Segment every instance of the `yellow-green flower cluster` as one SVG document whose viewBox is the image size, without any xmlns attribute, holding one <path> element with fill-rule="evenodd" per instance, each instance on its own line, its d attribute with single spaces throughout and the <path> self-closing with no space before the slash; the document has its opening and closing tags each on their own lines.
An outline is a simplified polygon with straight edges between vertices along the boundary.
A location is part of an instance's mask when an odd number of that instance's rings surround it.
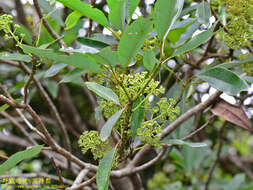
<svg viewBox="0 0 253 190">
<path fill-rule="evenodd" d="M 21 47 L 21 44 L 23 39 L 25 35 L 23 34 L 20 35 L 21 39 L 16 35 L 15 34 L 16 30 L 20 28 L 21 27 L 17 24 L 14 24 L 14 31 L 12 32 L 11 28 L 11 24 L 13 23 L 12 19 L 14 18 L 10 15 L 4 14 L 0 16 L 0 32 L 2 29 L 5 33 L 4 39 L 5 38 L 7 41 L 10 38 L 12 38 L 17 42 L 17 46 Z"/>
<path fill-rule="evenodd" d="M 253 76 L 253 61 L 251 61 L 246 63 L 245 63 L 241 65 L 242 71 L 246 73 L 247 73 L 248 76 Z M 251 54 L 243 54 L 239 57 L 242 59 L 245 59 L 253 55 Z"/>
<path fill-rule="evenodd" d="M 157 121 L 151 120 L 147 120 L 149 121 L 142 122 L 141 126 L 137 131 L 137 135 L 141 138 L 139 139 L 149 145 L 158 147 L 159 148 L 161 147 L 160 140 L 160 139 L 157 135 L 157 134 L 162 132 L 162 128 L 161 125 L 158 124 Z"/>
<path fill-rule="evenodd" d="M 228 47 L 235 49 L 239 48 L 244 47 L 250 44 L 250 40 L 252 39 L 253 31 L 253 19 L 252 15 L 253 9 L 253 0 L 226 0 L 225 4 L 226 8 L 226 9 L 230 14 L 229 21 L 227 26 L 230 33 L 226 33 L 225 37 L 225 41 Z"/>
<path fill-rule="evenodd" d="M 84 154 L 89 150 L 91 151 L 95 160 L 103 158 L 104 154 L 109 150 L 112 148 L 111 147 L 108 140 L 102 142 L 99 136 L 98 131 L 85 131 L 80 137 L 78 143 L 81 148 L 82 148 L 82 153 Z"/>
<path fill-rule="evenodd" d="M 148 79 L 147 74 L 147 72 L 141 72 L 143 73 L 131 74 L 127 74 L 129 75 L 123 74 L 119 75 L 119 82 L 123 85 L 127 92 L 130 97 L 135 97 L 139 91 L 143 88 L 146 83 Z M 100 109 L 103 113 L 106 118 L 110 118 L 113 114 L 120 110 L 121 108 L 114 103 L 114 102 L 103 99 L 100 102 Z M 164 89 L 165 88 L 161 87 L 158 88 L 159 84 L 159 82 L 152 79 L 145 89 L 143 93 L 144 94 L 146 95 L 151 94 L 157 95 L 162 94 L 164 93 Z M 128 98 L 125 92 L 122 87 L 123 86 L 117 85 L 111 89 L 117 94 L 120 100 L 121 105 L 123 105 L 123 106 L 129 102 Z M 121 124 L 123 124 L 126 113 L 123 113 L 120 118 L 117 124 L 116 125 L 116 129 L 118 129 Z"/>
</svg>

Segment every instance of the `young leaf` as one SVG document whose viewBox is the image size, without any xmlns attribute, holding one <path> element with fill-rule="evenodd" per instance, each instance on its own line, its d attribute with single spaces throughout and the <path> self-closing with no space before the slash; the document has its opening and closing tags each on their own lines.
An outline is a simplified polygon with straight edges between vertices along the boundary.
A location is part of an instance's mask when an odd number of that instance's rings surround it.
<svg viewBox="0 0 253 190">
<path fill-rule="evenodd" d="M 166 140 L 166 143 L 174 145 L 186 145 L 190 147 L 196 148 L 208 146 L 208 144 L 204 143 L 202 143 L 188 142 L 178 139 L 169 139 L 171 140 Z"/>
<path fill-rule="evenodd" d="M 197 8 L 196 15 L 198 19 L 198 22 L 202 24 L 208 25 L 209 23 L 209 18 L 212 16 L 210 7 L 208 2 L 204 1 L 202 1 L 198 6 Z"/>
<path fill-rule="evenodd" d="M 146 38 L 146 35 L 151 31 L 152 27 L 152 22 L 148 19 L 147 19 L 140 17 L 129 26 L 123 34 L 123 35 L 119 43 L 118 50 L 118 52 L 119 60 L 122 66 L 125 67 L 129 64 L 136 55 L 141 48 Z"/>
<path fill-rule="evenodd" d="M 74 11 L 68 15 L 65 21 L 65 26 L 66 24 L 65 30 L 68 30 L 74 27 L 77 23 L 80 18 L 81 18 L 82 15 L 83 14 L 78 11 Z"/>
<path fill-rule="evenodd" d="M 85 84 L 89 90 L 93 91 L 95 93 L 99 96 L 107 100 L 112 101 L 116 104 L 121 104 L 119 103 L 119 99 L 117 95 L 118 94 L 116 94 L 110 89 L 96 83 L 92 82 L 85 82 Z"/>
<path fill-rule="evenodd" d="M 32 59 L 30 56 L 22 54 L 17 53 L 1 52 L 0 53 L 0 59 L 7 60 L 22 61 L 26 62 L 30 62 Z"/>
<path fill-rule="evenodd" d="M 101 130 L 100 134 L 100 138 L 103 142 L 104 141 L 110 136 L 112 129 L 117 122 L 124 110 L 124 108 L 120 110 L 110 117 L 104 125 Z"/>
<path fill-rule="evenodd" d="M 186 52 L 187 52 L 201 45 L 202 44 L 203 44 L 209 40 L 213 34 L 213 31 L 214 27 L 212 27 L 206 31 L 203 32 L 195 36 L 189 41 L 183 45 L 179 48 L 175 50 L 173 54 L 172 53 L 171 57 L 174 57 Z"/>
<path fill-rule="evenodd" d="M 123 32 L 125 21 L 125 15 L 126 17 L 125 9 L 124 4 L 125 6 L 125 0 L 107 0 L 108 5 L 110 10 L 108 17 L 109 17 L 109 21 L 111 22 L 112 26 L 119 30 L 122 30 Z"/>
<path fill-rule="evenodd" d="M 155 54 L 152 50 L 148 49 L 144 51 L 143 59 L 143 63 L 146 69 L 150 71 L 152 71 L 154 67 L 158 61 L 155 56 Z"/>
<path fill-rule="evenodd" d="M 116 149 L 111 149 L 113 150 L 109 151 L 99 163 L 98 170 L 96 175 L 96 179 L 98 190 L 107 190 L 109 185 L 109 178 L 111 169 L 113 165 L 114 158 L 116 154 Z"/>
<path fill-rule="evenodd" d="M 145 114 L 144 105 L 142 104 L 138 109 L 134 111 L 132 115 L 131 130 L 132 138 L 134 139 L 136 137 L 138 128 L 140 128 L 142 122 Z M 138 99 L 134 102 L 133 106 L 134 108 L 140 104 L 141 102 L 141 98 L 136 98 Z"/>
<path fill-rule="evenodd" d="M 246 82 L 239 77 L 239 76 L 232 72 L 222 67 L 215 67 L 208 70 L 202 72 L 197 75 L 197 77 L 207 82 L 213 87 L 217 89 L 225 92 L 231 95 L 235 95 L 240 92 L 248 89 Z"/>
<path fill-rule="evenodd" d="M 67 7 L 73 10 L 78 11 L 83 15 L 90 18 L 105 27 L 108 26 L 108 22 L 106 17 L 105 16 L 103 12 L 96 8 L 94 8 L 90 5 L 82 2 L 79 0 L 55 0 L 61 3 Z"/>
<path fill-rule="evenodd" d="M 91 58 L 86 54 L 80 53 L 73 53 L 73 54 L 69 56 L 62 54 L 62 52 L 57 52 L 51 49 L 45 49 L 35 48 L 30 46 L 24 45 L 22 45 L 23 50 L 27 53 L 31 53 L 46 58 L 51 59 L 55 61 L 64 63 L 70 65 L 74 66 L 74 67 L 95 72 L 101 72 L 101 69 L 99 65 Z"/>
<path fill-rule="evenodd" d="M 68 65 L 61 63 L 56 63 L 52 65 L 46 72 L 44 76 L 46 78 L 52 77 L 59 73 L 62 69 L 66 67 Z"/>
<path fill-rule="evenodd" d="M 31 158 L 35 156 L 40 153 L 43 147 L 43 145 L 36 145 L 38 146 L 34 146 L 26 150 L 18 152 L 13 155 L 6 161 L 1 165 L 0 166 L 0 174 L 1 174 L 6 171 L 7 171 L 17 165 L 17 164 L 25 159 Z"/>
<path fill-rule="evenodd" d="M 211 110 L 213 114 L 217 115 L 224 118 L 226 120 L 230 122 L 247 130 L 253 130 L 251 122 L 242 108 L 228 103 L 221 99 L 219 99 L 219 101 L 213 106 Z"/>
<path fill-rule="evenodd" d="M 171 29 L 176 20 L 179 16 L 182 10 L 184 4 L 184 0 L 157 0 L 155 4 L 155 15 L 156 13 L 155 22 L 155 28 L 160 39 L 165 40 L 168 33 Z"/>
</svg>

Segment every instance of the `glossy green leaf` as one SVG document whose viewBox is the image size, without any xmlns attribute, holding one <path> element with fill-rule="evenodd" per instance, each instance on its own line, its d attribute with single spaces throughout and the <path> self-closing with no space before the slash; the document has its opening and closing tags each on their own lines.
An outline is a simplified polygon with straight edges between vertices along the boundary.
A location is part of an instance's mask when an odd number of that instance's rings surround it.
<svg viewBox="0 0 253 190">
<path fill-rule="evenodd" d="M 108 44 L 107 44 L 98 40 L 94 40 L 89 38 L 81 37 L 80 37 L 76 39 L 78 40 L 77 41 L 84 45 L 98 49 L 101 49 L 106 47 L 110 45 Z"/>
<path fill-rule="evenodd" d="M 118 42 L 113 36 L 101 34 L 102 33 L 95 33 L 91 35 L 90 39 L 105 43 L 105 44 L 112 45 L 118 44 Z"/>
<path fill-rule="evenodd" d="M 40 153 L 42 149 L 45 146 L 41 145 L 36 145 L 38 146 L 34 146 L 26 150 L 18 152 L 14 154 L 6 161 L 2 164 L 0 166 L 0 174 L 2 174 L 6 171 L 7 171 L 17 165 L 17 164 L 25 159 L 31 158 L 35 156 Z"/>
<path fill-rule="evenodd" d="M 209 23 L 209 18 L 212 16 L 210 7 L 208 2 L 204 1 L 202 1 L 198 6 L 197 8 L 196 15 L 198 19 L 198 22 L 202 24 L 208 25 Z"/>
<path fill-rule="evenodd" d="M 99 190 L 108 190 L 109 182 L 110 173 L 113 165 L 114 158 L 116 154 L 116 149 L 112 149 L 112 150 L 106 153 L 104 157 L 99 163 L 98 170 L 96 176 L 96 181 L 98 189 Z"/>
<path fill-rule="evenodd" d="M 140 1 L 141 0 L 124 0 L 126 1 L 127 15 L 127 20 L 131 19 L 133 14 L 134 14 L 135 11 Z"/>
<path fill-rule="evenodd" d="M 148 49 L 144 51 L 143 59 L 143 63 L 146 69 L 150 71 L 152 71 L 154 67 L 158 61 L 156 58 L 155 54 L 152 50 Z"/>
<path fill-rule="evenodd" d="M 151 31 L 152 27 L 152 21 L 149 21 L 151 20 L 140 17 L 129 26 L 123 34 L 123 35 L 119 43 L 118 49 L 118 53 L 120 64 L 124 67 L 126 67 L 132 60 L 136 55 L 141 48 L 146 38 L 147 34 Z"/>
<path fill-rule="evenodd" d="M 204 147 L 208 146 L 208 144 L 206 143 L 202 143 L 188 142 L 178 139 L 172 139 L 164 141 L 169 144 L 176 145 L 187 145 L 187 146 L 195 148 Z"/>
<path fill-rule="evenodd" d="M 66 67 L 68 65 L 61 63 L 56 63 L 52 65 L 46 72 L 44 76 L 46 78 L 52 77 L 59 73 L 62 69 Z"/>
<path fill-rule="evenodd" d="M 106 27 L 107 25 L 108 27 L 108 23 L 107 19 L 102 11 L 96 8 L 94 8 L 90 5 L 82 2 L 79 0 L 55 0 L 61 3 L 67 7 L 73 10 L 78 11 L 83 15 L 92 19 L 93 20 Z"/>
<path fill-rule="evenodd" d="M 61 52 L 57 52 L 51 49 L 43 49 L 35 48 L 30 46 L 24 45 L 22 45 L 23 50 L 27 53 L 35 54 L 36 55 L 59 62 L 74 66 L 74 67 L 82 69 L 87 70 L 94 72 L 101 72 L 101 69 L 99 65 L 91 58 L 87 55 L 82 53 L 73 53 L 73 54 L 69 56 L 64 54 Z"/>
<path fill-rule="evenodd" d="M 105 48 L 98 53 L 96 54 L 91 54 L 91 55 L 99 64 L 103 64 L 110 65 L 114 67 L 118 64 L 119 61 L 118 60 L 117 52 L 113 51 L 112 51 L 110 47 L 106 47 L 108 48 Z"/>
<path fill-rule="evenodd" d="M 144 106 L 144 101 L 141 106 L 136 110 L 132 113 L 131 131 L 131 132 L 133 140 L 135 138 L 137 134 L 137 130 L 141 127 L 141 124 L 144 118 L 145 113 Z M 135 108 L 140 104 L 142 99 L 140 97 L 134 102 L 133 107 Z"/>
<path fill-rule="evenodd" d="M 103 141 L 107 140 L 110 135 L 113 128 L 117 122 L 124 110 L 124 108 L 120 110 L 110 117 L 107 121 L 103 126 L 100 133 L 100 139 Z"/>
<path fill-rule="evenodd" d="M 74 11 L 68 15 L 65 21 L 65 26 L 66 24 L 65 30 L 68 30 L 72 28 L 76 25 L 78 21 L 82 16 L 82 14 L 78 11 Z"/>
<path fill-rule="evenodd" d="M 156 13 L 155 20 L 155 28 L 160 39 L 165 40 L 169 31 L 170 31 L 176 20 L 179 16 L 182 10 L 184 4 L 184 0 L 157 0 L 155 4 L 155 15 Z"/>
<path fill-rule="evenodd" d="M 251 56 L 245 59 L 240 60 L 227 63 L 220 64 L 219 66 L 221 66 L 227 68 L 232 68 L 237 66 L 241 66 L 239 65 L 250 62 L 253 64 L 253 56 Z"/>
<path fill-rule="evenodd" d="M 213 87 L 217 89 L 225 92 L 231 95 L 235 95 L 240 92 L 248 89 L 246 82 L 239 77 L 239 76 L 223 67 L 215 67 L 208 70 L 202 72 L 197 75 L 197 77 L 207 82 Z"/>
<path fill-rule="evenodd" d="M 108 17 L 109 17 L 109 20 L 113 27 L 114 27 L 119 30 L 122 30 L 123 32 L 125 21 L 125 15 L 126 17 L 125 8 L 125 0 L 107 0 L 108 5 L 110 10 Z"/>
<path fill-rule="evenodd" d="M 0 59 L 7 60 L 22 61 L 26 62 L 30 62 L 32 59 L 30 56 L 18 53 L 1 52 L 0 52 Z"/>
<path fill-rule="evenodd" d="M 74 27 L 68 30 L 65 30 L 63 34 L 64 38 L 63 39 L 65 43 L 69 46 L 71 43 L 75 41 L 75 40 L 78 36 L 79 31 L 83 26 L 83 21 L 80 19 Z"/>
<path fill-rule="evenodd" d="M 95 93 L 99 96 L 107 100 L 112 101 L 116 104 L 119 104 L 119 98 L 112 90 L 101 85 L 93 82 L 85 82 L 85 84 L 89 90 L 93 91 Z"/>
<path fill-rule="evenodd" d="M 174 57 L 186 52 L 187 52 L 203 44 L 209 40 L 213 34 L 213 31 L 214 27 L 213 27 L 209 29 L 208 30 L 201 33 L 195 36 L 189 41 L 183 45 L 179 48 L 175 50 L 171 57 Z"/>
</svg>

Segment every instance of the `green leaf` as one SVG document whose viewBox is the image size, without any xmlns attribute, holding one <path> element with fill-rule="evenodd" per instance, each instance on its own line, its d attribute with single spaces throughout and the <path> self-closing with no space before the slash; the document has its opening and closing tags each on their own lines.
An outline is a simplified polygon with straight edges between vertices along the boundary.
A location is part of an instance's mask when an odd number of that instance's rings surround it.
<svg viewBox="0 0 253 190">
<path fill-rule="evenodd" d="M 58 94 L 58 90 L 59 86 L 58 86 L 57 82 L 53 81 L 48 81 L 47 84 L 47 88 L 49 92 L 55 100 L 55 98 L 56 98 Z"/>
<path fill-rule="evenodd" d="M 105 43 L 105 44 L 112 45 L 118 44 L 118 42 L 113 36 L 101 34 L 102 33 L 95 33 L 91 35 L 90 39 Z"/>
<path fill-rule="evenodd" d="M 26 62 L 30 62 L 32 59 L 30 56 L 22 54 L 17 53 L 1 52 L 0 53 L 0 59 L 7 60 L 22 61 Z"/>
<path fill-rule="evenodd" d="M 34 146 L 26 150 L 18 152 L 13 155 L 6 161 L 2 164 L 0 166 L 0 174 L 2 174 L 6 171 L 7 171 L 17 165 L 17 164 L 25 159 L 31 158 L 35 156 L 40 153 L 42 149 L 45 146 L 41 145 L 36 145 L 38 146 Z"/>
<path fill-rule="evenodd" d="M 44 76 L 46 78 L 52 77 L 59 73 L 62 69 L 66 67 L 68 65 L 61 63 L 56 63 L 52 65 L 46 72 Z"/>
<path fill-rule="evenodd" d="M 155 54 L 152 50 L 148 49 L 144 51 L 143 59 L 143 63 L 146 69 L 150 71 L 152 71 L 154 67 L 158 61 L 156 58 Z"/>
<path fill-rule="evenodd" d="M 141 48 L 146 38 L 146 35 L 151 31 L 152 27 L 152 22 L 148 19 L 147 19 L 140 17 L 129 26 L 123 34 L 123 35 L 119 43 L 118 49 L 118 53 L 120 64 L 124 67 L 126 67 L 132 60 L 136 55 Z"/>
<path fill-rule="evenodd" d="M 109 21 L 111 22 L 112 26 L 119 30 L 121 30 L 123 31 L 125 23 L 125 15 L 126 17 L 125 9 L 124 4 L 125 6 L 125 0 L 107 0 L 108 5 L 110 10 L 108 17 L 109 17 Z"/>
<path fill-rule="evenodd" d="M 247 76 L 242 76 L 241 78 L 249 83 L 253 83 L 253 77 Z"/>
<path fill-rule="evenodd" d="M 22 45 L 23 50 L 27 53 L 31 53 L 49 59 L 59 62 L 65 63 L 65 64 L 74 66 L 74 67 L 82 69 L 87 70 L 94 72 L 100 72 L 102 71 L 99 65 L 90 57 L 86 54 L 80 53 L 73 53 L 71 56 L 65 55 L 61 52 L 57 52 L 51 49 L 43 49 L 35 48 L 30 46 L 24 45 Z"/>
<path fill-rule="evenodd" d="M 93 91 L 95 93 L 99 96 L 107 100 L 112 101 L 116 104 L 120 104 L 119 101 L 119 97 L 110 89 L 96 83 L 92 82 L 85 82 L 85 84 L 89 90 Z"/>
<path fill-rule="evenodd" d="M 176 20 L 179 16 L 182 10 L 184 4 L 184 0 L 157 0 L 155 4 L 155 15 L 156 13 L 155 20 L 155 28 L 160 39 L 165 40 L 169 31 L 170 31 Z"/>
<path fill-rule="evenodd" d="M 83 37 L 79 37 L 78 39 L 77 37 L 77 41 L 84 45 L 98 49 L 101 49 L 106 47 L 110 45 L 103 42 L 96 40 L 95 40 L 88 38 Z"/>
<path fill-rule="evenodd" d="M 65 26 L 66 24 L 65 30 L 68 30 L 72 28 L 76 25 L 78 21 L 82 16 L 82 14 L 78 11 L 74 11 L 68 15 L 65 21 Z"/>
<path fill-rule="evenodd" d="M 116 154 L 116 150 L 114 149 L 112 149 L 112 150 L 105 154 L 104 158 L 99 162 L 98 170 L 96 175 L 96 179 L 98 190 L 107 190 L 109 185 L 109 178 L 111 169 L 113 165 L 114 158 Z"/>
<path fill-rule="evenodd" d="M 232 68 L 237 66 L 241 66 L 240 65 L 245 63 L 252 62 L 253 65 L 253 56 L 251 56 L 245 59 L 231 62 L 227 63 L 220 64 L 219 66 L 221 66 L 227 68 Z"/>
<path fill-rule="evenodd" d="M 69 30 L 65 30 L 63 35 L 64 37 L 63 39 L 66 44 L 69 45 L 77 38 L 79 30 L 83 27 L 83 21 L 80 19 L 74 27 Z"/>
<path fill-rule="evenodd" d="M 132 138 L 134 139 L 136 137 L 138 128 L 140 128 L 142 122 L 145 114 L 144 105 L 144 101 L 141 106 L 136 110 L 134 111 L 132 115 L 131 130 Z M 138 100 L 137 98 L 133 105 L 134 108 L 140 104 L 142 99 L 139 96 Z"/>
<path fill-rule="evenodd" d="M 0 112 L 4 111 L 10 107 L 8 104 L 3 104 L 5 105 L 0 106 Z"/>
<path fill-rule="evenodd" d="M 110 65 L 114 67 L 118 64 L 119 60 L 118 62 L 118 57 L 116 52 L 111 50 L 111 49 L 112 48 L 109 47 L 105 48 L 98 53 L 96 54 L 91 54 L 91 55 L 99 64 L 103 64 Z"/>
<path fill-rule="evenodd" d="M 90 18 L 95 21 L 102 25 L 102 26 L 106 27 L 108 26 L 108 22 L 107 19 L 102 11 L 96 8 L 94 8 L 90 5 L 82 2 L 79 0 L 55 0 L 63 4 L 67 7 L 73 10 L 78 11 L 83 15 Z"/>
<path fill-rule="evenodd" d="M 187 145 L 187 146 L 195 148 L 204 147 L 208 146 L 208 144 L 206 143 L 202 143 L 188 142 L 178 139 L 172 139 L 164 141 L 169 144 L 176 145 Z"/>
<path fill-rule="evenodd" d="M 183 45 L 179 48 L 175 50 L 173 54 L 172 53 L 171 58 L 177 56 L 181 54 L 189 51 L 201 45 L 202 44 L 203 44 L 209 40 L 213 34 L 214 25 L 212 28 L 208 29 L 208 30 L 201 33 L 192 38 L 192 39 Z"/>
<path fill-rule="evenodd" d="M 124 108 L 120 110 L 110 117 L 107 121 L 103 126 L 100 133 L 100 139 L 103 141 L 105 141 L 110 135 L 113 128 L 117 122 L 124 110 Z"/>
<path fill-rule="evenodd" d="M 208 25 L 209 23 L 209 18 L 212 16 L 210 7 L 208 2 L 204 1 L 202 1 L 198 6 L 197 8 L 196 15 L 198 19 L 198 22 L 202 24 Z"/>
<path fill-rule="evenodd" d="M 126 1 L 127 13 L 127 18 L 128 16 L 127 20 L 131 19 L 133 14 L 134 14 L 135 11 L 140 1 L 141 0 L 124 0 Z"/>
<path fill-rule="evenodd" d="M 247 90 L 247 86 L 246 82 L 239 77 L 239 76 L 223 67 L 215 67 L 208 70 L 202 72 L 197 75 L 197 77 L 207 82 L 213 87 L 217 89 L 225 92 L 231 95 L 235 95 L 240 92 L 246 90 Z"/>
<path fill-rule="evenodd" d="M 81 76 L 84 72 L 83 70 L 79 69 L 75 68 L 77 69 L 74 69 L 70 71 L 65 75 L 63 77 L 61 81 L 59 82 L 62 83 L 72 83 L 82 87 L 86 87 L 86 86 L 84 82 L 81 77 Z"/>
</svg>

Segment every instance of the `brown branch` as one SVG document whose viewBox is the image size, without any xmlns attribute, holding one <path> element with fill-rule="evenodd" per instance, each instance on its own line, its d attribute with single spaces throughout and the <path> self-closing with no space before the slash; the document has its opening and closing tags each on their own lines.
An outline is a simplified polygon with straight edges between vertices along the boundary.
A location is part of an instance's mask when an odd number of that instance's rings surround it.
<svg viewBox="0 0 253 190">
<path fill-rule="evenodd" d="M 89 171 L 88 169 L 85 169 L 81 170 L 81 171 L 76 178 L 74 182 L 70 188 L 65 189 L 67 190 L 71 190 L 72 187 L 72 189 L 78 187 L 76 186 L 80 185 L 84 178 L 87 174 Z"/>
<path fill-rule="evenodd" d="M 68 151 L 71 151 L 71 149 L 69 137 L 67 132 L 66 127 L 60 116 L 60 115 L 56 107 L 51 99 L 47 93 L 44 89 L 39 81 L 34 77 L 33 76 L 33 80 L 35 85 L 40 93 L 42 97 L 49 106 L 49 108 L 53 116 L 56 120 L 59 126 L 61 132 L 63 136 L 64 144 L 64 148 L 65 146 Z M 25 73 L 30 74 L 31 72 L 30 70 L 24 63 L 20 62 L 19 66 Z"/>
<path fill-rule="evenodd" d="M 0 154 L 0 159 L 7 160 L 9 159 L 7 156 Z"/>
<path fill-rule="evenodd" d="M 214 115 L 212 115 L 207 121 L 207 122 L 197 129 L 190 134 L 180 139 L 183 140 L 190 139 L 191 138 L 195 135 L 200 131 L 202 130 L 212 122 L 216 116 Z"/>
<path fill-rule="evenodd" d="M 56 169 L 57 175 L 61 184 L 62 185 L 63 185 L 63 181 L 62 177 L 61 172 L 58 166 L 55 162 L 54 158 L 52 157 L 51 156 L 51 160 L 55 169 Z"/>
<path fill-rule="evenodd" d="M 205 184 L 205 190 L 208 190 L 209 182 L 210 184 L 211 180 L 214 170 L 220 159 L 220 156 L 222 148 L 223 143 L 222 136 L 223 129 L 227 123 L 225 122 L 227 121 L 225 121 L 222 126 L 218 133 L 218 137 L 219 141 L 218 148 L 216 155 L 216 159 L 215 160 L 210 168 L 209 172 L 208 173 L 208 178 Z"/>
<path fill-rule="evenodd" d="M 28 93 L 28 89 L 30 82 L 31 82 L 36 71 L 36 66 L 34 63 L 32 66 L 32 70 L 30 74 L 29 73 L 29 77 L 27 81 L 24 86 L 24 104 L 28 103 L 27 102 Z"/>
<path fill-rule="evenodd" d="M 162 139 L 171 133 L 177 128 L 184 122 L 192 116 L 201 111 L 205 109 L 216 101 L 216 100 L 222 93 L 221 91 L 217 91 L 204 102 L 201 103 L 192 108 L 179 117 L 173 122 L 163 130 L 163 132 L 158 136 Z"/>
<path fill-rule="evenodd" d="M 63 47 L 67 47 L 64 41 L 61 39 L 60 38 L 60 37 L 51 27 L 47 21 L 43 16 L 43 14 L 38 2 L 38 0 L 33 0 L 34 6 L 36 10 L 36 12 L 37 12 L 40 19 L 42 20 L 43 24 L 52 37 L 55 39 L 60 39 L 59 41 L 59 44 Z"/>
<path fill-rule="evenodd" d="M 95 182 L 96 178 L 96 176 L 93 176 L 92 178 L 84 182 L 79 185 L 75 186 L 76 187 L 65 189 L 68 190 L 77 190 L 85 187 L 86 186 L 87 186 Z"/>
</svg>

